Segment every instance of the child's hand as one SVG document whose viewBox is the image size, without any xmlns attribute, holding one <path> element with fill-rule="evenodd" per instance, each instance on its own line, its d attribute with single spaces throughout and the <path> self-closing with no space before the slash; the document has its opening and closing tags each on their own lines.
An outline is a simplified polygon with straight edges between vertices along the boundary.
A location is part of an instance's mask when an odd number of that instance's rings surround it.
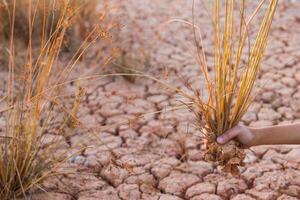
<svg viewBox="0 0 300 200">
<path fill-rule="evenodd" d="M 244 147 L 249 147 L 253 145 L 254 144 L 255 136 L 254 131 L 249 128 L 245 126 L 241 126 L 239 125 L 227 131 L 222 135 L 217 138 L 217 142 L 220 144 L 225 144 L 230 141 L 234 139 L 235 139 L 241 143 Z"/>
<path fill-rule="evenodd" d="M 300 123 L 296 123 L 289 125 L 282 125 L 265 127 L 257 128 L 251 128 L 244 126 L 237 126 L 227 131 L 222 135 L 217 138 L 217 142 L 220 144 L 225 144 L 233 139 L 235 139 L 241 143 L 244 147 L 248 147 L 260 145 L 265 145 L 288 144 L 300 144 Z M 287 132 L 289 134 L 283 134 Z"/>
</svg>

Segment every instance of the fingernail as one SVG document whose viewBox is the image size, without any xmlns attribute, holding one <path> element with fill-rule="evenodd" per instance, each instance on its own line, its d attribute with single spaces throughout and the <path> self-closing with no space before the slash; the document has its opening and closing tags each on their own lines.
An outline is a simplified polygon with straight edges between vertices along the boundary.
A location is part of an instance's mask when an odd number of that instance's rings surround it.
<svg viewBox="0 0 300 200">
<path fill-rule="evenodd" d="M 217 142 L 222 144 L 223 142 L 224 144 L 224 137 L 220 136 L 218 137 L 217 138 Z"/>
</svg>

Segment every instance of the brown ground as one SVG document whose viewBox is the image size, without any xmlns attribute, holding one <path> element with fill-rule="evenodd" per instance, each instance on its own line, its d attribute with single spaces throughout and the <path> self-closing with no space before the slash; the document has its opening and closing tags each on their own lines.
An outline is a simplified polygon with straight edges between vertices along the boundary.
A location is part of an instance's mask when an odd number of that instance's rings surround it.
<svg viewBox="0 0 300 200">
<path fill-rule="evenodd" d="M 217 167 L 202 160 L 201 142 L 193 124 L 193 114 L 186 110 L 150 115 L 143 119 L 136 120 L 129 125 L 114 125 L 107 130 L 97 132 L 99 139 L 88 133 L 86 129 L 76 129 L 68 132 L 66 137 L 61 137 L 61 149 L 66 149 L 71 152 L 82 147 L 88 147 L 80 155 L 71 157 L 64 167 L 66 174 L 45 182 L 44 186 L 48 192 L 35 195 L 34 200 L 91 200 L 95 199 L 112 200 L 118 199 L 177 200 L 183 199 L 204 200 L 232 199 L 236 200 L 269 199 L 292 200 L 300 199 L 300 146 L 279 146 L 255 147 L 248 151 L 246 160 L 247 164 L 239 178 L 224 173 Z M 157 38 L 156 30 L 160 24 L 172 18 L 191 19 L 191 9 L 192 1 L 178 0 L 127 0 L 122 2 L 122 20 L 126 26 L 120 35 L 135 52 L 141 45 L 151 53 L 151 67 L 146 71 L 159 77 L 166 65 L 169 69 L 169 78 L 165 81 L 175 86 L 183 87 L 184 81 L 179 76 L 186 77 L 192 85 L 199 86 L 199 70 L 187 49 L 193 45 L 192 34 L 188 27 L 179 23 L 169 24 L 160 30 L 160 39 Z M 300 31 L 300 1 L 281 1 L 274 22 L 267 53 L 262 69 L 259 84 L 264 87 L 259 92 L 255 102 L 243 120 L 245 124 L 257 127 L 261 126 L 294 122 L 300 119 L 300 59 L 298 49 L 300 45 L 299 35 Z M 79 112 L 79 117 L 86 126 L 93 128 L 100 125 L 117 124 L 132 117 L 136 114 L 160 110 L 180 103 L 180 97 L 163 89 L 152 81 L 138 78 L 133 85 L 120 77 L 114 77 L 88 82 L 85 86 L 88 93 Z M 210 30 L 210 22 L 205 10 L 198 6 L 197 13 L 198 25 L 203 28 L 205 44 L 211 49 Z"/>
</svg>

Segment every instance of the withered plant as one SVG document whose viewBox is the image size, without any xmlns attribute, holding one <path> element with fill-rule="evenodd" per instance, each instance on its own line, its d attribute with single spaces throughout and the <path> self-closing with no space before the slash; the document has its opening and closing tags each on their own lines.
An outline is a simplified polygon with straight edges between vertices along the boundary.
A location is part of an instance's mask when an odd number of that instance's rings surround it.
<svg viewBox="0 0 300 200">
<path fill-rule="evenodd" d="M 266 47 L 269 34 L 274 15 L 279 0 L 269 0 L 268 4 L 257 34 L 254 39 L 254 44 L 251 43 L 249 33 L 251 23 L 257 14 L 262 9 L 261 7 L 266 4 L 266 0 L 262 0 L 249 18 L 246 17 L 246 1 L 224 0 L 225 1 L 213 0 L 213 12 L 214 52 L 214 63 L 213 74 L 209 73 L 209 69 L 202 41 L 201 34 L 197 34 L 199 30 L 193 23 L 194 36 L 197 46 L 197 57 L 199 65 L 205 80 L 206 87 L 206 91 L 195 90 L 194 96 L 186 95 L 193 104 L 192 110 L 195 114 L 198 127 L 206 140 L 206 160 L 213 161 L 225 167 L 225 170 L 235 173 L 238 173 L 238 166 L 243 165 L 243 160 L 245 156 L 244 152 L 236 141 L 223 146 L 217 144 L 216 138 L 235 126 L 238 125 L 254 98 L 252 91 L 254 87 L 256 79 L 259 73 L 261 64 Z M 224 11 L 224 18 L 221 17 L 221 11 Z"/>
<path fill-rule="evenodd" d="M 60 113 L 54 112 L 55 109 L 61 107 L 58 100 L 64 86 L 67 82 L 69 75 L 75 67 L 76 63 L 90 45 L 107 33 L 100 24 L 96 24 L 82 42 L 80 46 L 72 58 L 62 65 L 58 58 L 68 29 L 72 26 L 77 9 L 72 6 L 71 1 L 50 1 L 42 0 L 38 1 L 30 0 L 13 0 L 8 3 L 4 1 L 9 20 L 8 45 L 6 52 L 9 58 L 8 67 L 7 95 L 5 98 L 8 107 L 0 109 L 6 115 L 6 125 L 4 131 L 0 136 L 0 200 L 6 200 L 23 196 L 26 197 L 27 193 L 33 188 L 39 188 L 39 184 L 47 177 L 53 173 L 52 170 L 58 163 L 64 159 L 64 155 L 60 156 L 54 156 L 56 137 L 50 141 L 45 137 L 45 133 L 50 127 L 52 119 L 59 118 L 64 112 L 69 116 L 73 116 L 72 112 L 68 113 L 68 111 L 62 108 Z M 17 13 L 21 2 L 25 4 L 22 9 L 27 17 L 26 25 L 27 39 L 27 46 L 24 50 L 26 56 L 22 63 L 18 66 L 20 73 L 15 74 L 16 68 L 16 59 L 18 59 L 15 46 L 20 42 L 16 39 L 17 35 L 16 31 L 19 14 Z M 54 18 L 52 14 L 52 8 L 58 8 Z M 34 38 L 35 31 L 40 34 L 38 38 Z M 41 23 L 39 29 L 35 29 L 36 25 Z M 38 16 L 36 12 L 42 12 Z"/>
</svg>

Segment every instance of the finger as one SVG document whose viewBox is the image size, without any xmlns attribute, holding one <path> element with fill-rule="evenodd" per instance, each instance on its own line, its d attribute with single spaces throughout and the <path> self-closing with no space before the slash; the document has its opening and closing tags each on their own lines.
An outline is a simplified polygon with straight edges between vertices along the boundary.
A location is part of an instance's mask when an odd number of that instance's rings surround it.
<svg viewBox="0 0 300 200">
<path fill-rule="evenodd" d="M 225 144 L 239 135 L 241 131 L 241 127 L 239 126 L 237 126 L 227 131 L 222 135 L 217 138 L 217 142 L 220 144 Z"/>
</svg>

